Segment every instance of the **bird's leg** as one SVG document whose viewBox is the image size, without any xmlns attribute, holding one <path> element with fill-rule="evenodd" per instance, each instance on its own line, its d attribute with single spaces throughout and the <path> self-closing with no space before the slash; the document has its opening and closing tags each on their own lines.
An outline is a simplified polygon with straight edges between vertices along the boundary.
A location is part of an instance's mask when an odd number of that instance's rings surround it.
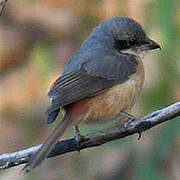
<svg viewBox="0 0 180 180">
<path fill-rule="evenodd" d="M 126 122 L 122 125 L 126 128 L 128 125 L 129 124 L 137 119 L 132 115 L 128 113 L 122 112 L 120 112 L 120 115 L 122 115 L 128 119 L 128 122 Z M 138 138 L 136 139 L 140 140 L 141 136 L 141 132 L 138 132 Z"/>
<path fill-rule="evenodd" d="M 80 131 L 78 127 L 78 125 L 74 126 L 74 136 L 76 143 L 78 152 L 80 152 L 80 144 L 83 137 L 80 133 Z"/>
<path fill-rule="evenodd" d="M 128 113 L 122 112 L 120 112 L 120 116 L 121 115 L 125 117 L 129 120 L 131 121 L 135 121 L 136 119 L 134 116 Z"/>
</svg>

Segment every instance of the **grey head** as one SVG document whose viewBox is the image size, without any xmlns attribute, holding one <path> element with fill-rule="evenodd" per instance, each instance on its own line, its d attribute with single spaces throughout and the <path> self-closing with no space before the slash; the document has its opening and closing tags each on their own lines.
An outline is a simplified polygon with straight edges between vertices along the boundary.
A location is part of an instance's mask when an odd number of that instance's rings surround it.
<svg viewBox="0 0 180 180">
<path fill-rule="evenodd" d="M 105 45 L 105 44 L 113 46 L 118 52 L 132 54 L 141 56 L 143 54 L 148 51 L 154 50 L 156 49 L 160 49 L 160 45 L 147 37 L 145 32 L 140 24 L 134 20 L 130 18 L 126 17 L 115 17 L 102 22 L 99 26 L 96 27 L 88 39 L 99 39 L 100 42 Z"/>
<path fill-rule="evenodd" d="M 131 55 L 135 55 L 139 57 L 143 57 L 147 52 L 160 48 L 159 44 L 147 37 L 145 32 L 139 23 L 132 19 L 127 17 L 115 17 L 110 19 L 106 20 L 101 23 L 96 27 L 95 27 L 93 31 L 88 38 L 82 45 L 79 51 L 77 51 L 67 64 L 64 70 L 64 73 L 79 69 L 82 63 L 89 59 L 101 59 L 105 56 L 113 55 L 115 53 L 127 54 Z"/>
</svg>

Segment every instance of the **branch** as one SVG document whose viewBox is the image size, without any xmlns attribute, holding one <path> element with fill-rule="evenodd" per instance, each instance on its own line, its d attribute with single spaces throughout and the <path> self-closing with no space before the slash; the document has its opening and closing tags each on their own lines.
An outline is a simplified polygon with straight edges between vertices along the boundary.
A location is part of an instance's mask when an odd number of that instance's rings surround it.
<svg viewBox="0 0 180 180">
<path fill-rule="evenodd" d="M 0 15 L 1 16 L 8 2 L 8 0 L 4 0 L 0 2 L 0 8 L 1 6 Z"/>
<path fill-rule="evenodd" d="M 89 135 L 83 136 L 83 139 L 81 139 L 80 146 L 80 150 L 91 147 L 98 146 L 111 141 L 114 140 L 126 137 L 133 134 L 137 133 L 141 134 L 141 132 L 145 131 L 159 124 L 174 118 L 180 116 L 180 102 L 178 102 L 165 108 L 151 113 L 144 117 L 138 120 L 130 121 L 125 122 L 124 124 L 107 130 Z M 31 155 L 37 152 L 41 145 L 33 147 L 23 150 L 7 154 L 1 154 L 0 157 L 0 169 L 4 169 L 16 166 L 25 163 L 30 159 Z M 77 148 L 76 143 L 74 138 L 70 139 L 64 140 L 62 140 L 57 143 L 54 148 L 49 155 L 48 158 L 63 154 L 70 152 L 77 151 Z"/>
</svg>

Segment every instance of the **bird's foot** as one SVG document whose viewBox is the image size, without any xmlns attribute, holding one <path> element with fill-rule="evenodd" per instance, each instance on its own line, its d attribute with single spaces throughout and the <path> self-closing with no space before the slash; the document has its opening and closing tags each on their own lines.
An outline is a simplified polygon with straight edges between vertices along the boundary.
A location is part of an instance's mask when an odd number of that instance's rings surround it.
<svg viewBox="0 0 180 180">
<path fill-rule="evenodd" d="M 127 113 L 121 112 L 120 114 L 127 118 L 129 120 L 122 125 L 126 128 L 134 121 L 137 120 L 133 115 Z M 140 140 L 141 138 L 142 133 L 141 135 L 141 133 L 143 132 L 138 132 L 138 138 L 136 139 Z"/>
<path fill-rule="evenodd" d="M 130 120 L 130 122 L 137 120 L 135 119 L 137 118 L 132 115 L 128 113 L 122 112 L 120 112 L 120 116 L 121 115 L 125 117 L 129 120 Z"/>
<path fill-rule="evenodd" d="M 77 149 L 77 150 L 80 154 L 81 145 L 81 141 L 83 138 L 83 137 L 80 133 L 80 131 L 77 125 L 74 127 L 74 138 L 76 143 Z"/>
<path fill-rule="evenodd" d="M 136 120 L 136 119 L 133 115 L 123 112 L 121 112 L 120 115 L 125 117 L 126 119 L 127 117 L 127 121 L 123 124 L 124 128 L 127 128 L 132 122 Z"/>
</svg>

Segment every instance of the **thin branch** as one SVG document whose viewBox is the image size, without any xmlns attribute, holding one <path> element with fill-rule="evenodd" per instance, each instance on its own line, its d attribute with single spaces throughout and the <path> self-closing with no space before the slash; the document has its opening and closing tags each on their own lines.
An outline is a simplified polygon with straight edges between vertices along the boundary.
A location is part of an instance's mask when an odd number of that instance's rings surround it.
<svg viewBox="0 0 180 180">
<path fill-rule="evenodd" d="M 125 122 L 124 124 L 107 130 L 89 135 L 84 136 L 80 143 L 80 148 L 81 150 L 87 148 L 101 145 L 110 141 L 126 137 L 133 134 L 137 133 L 141 134 L 141 132 L 145 131 L 159 124 L 174 118 L 180 116 L 180 102 L 178 102 L 165 108 L 151 113 L 144 117 L 138 120 L 130 121 Z M 0 157 L 0 169 L 4 169 L 16 166 L 27 162 L 32 154 L 36 153 L 39 148 L 41 145 L 33 147 L 23 150 L 17 152 L 6 154 L 1 154 Z M 77 151 L 76 143 L 73 137 L 72 139 L 62 140 L 57 143 L 52 151 L 49 155 L 48 158 L 63 154 L 70 152 Z"/>
<path fill-rule="evenodd" d="M 4 0 L 0 2 L 0 8 L 1 6 L 0 15 L 1 16 L 8 2 L 8 0 Z"/>
</svg>

